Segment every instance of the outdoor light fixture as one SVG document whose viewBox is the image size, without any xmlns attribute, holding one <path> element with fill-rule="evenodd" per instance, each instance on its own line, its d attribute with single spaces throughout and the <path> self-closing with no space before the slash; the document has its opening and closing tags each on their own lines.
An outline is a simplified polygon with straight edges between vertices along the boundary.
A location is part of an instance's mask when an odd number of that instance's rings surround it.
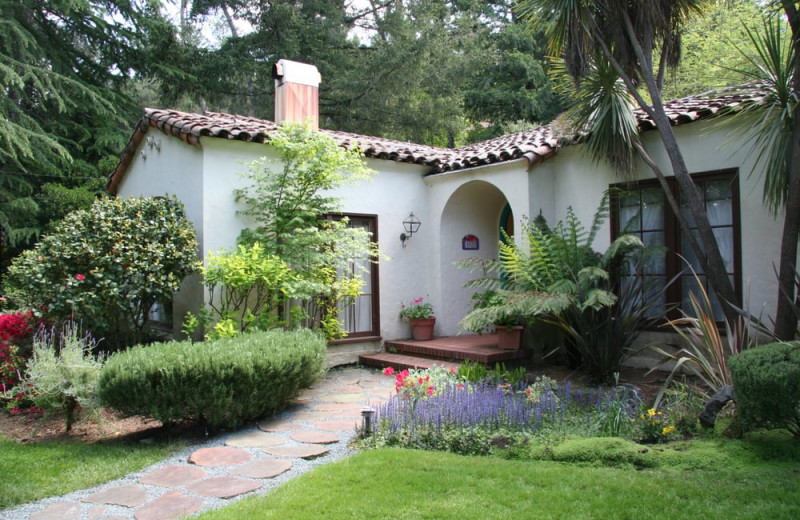
<svg viewBox="0 0 800 520">
<path fill-rule="evenodd" d="M 418 232 L 421 222 L 416 218 L 412 212 L 407 219 L 403 221 L 403 225 L 406 233 L 401 233 L 400 238 L 403 247 L 407 247 L 406 246 L 405 242 Z"/>
</svg>

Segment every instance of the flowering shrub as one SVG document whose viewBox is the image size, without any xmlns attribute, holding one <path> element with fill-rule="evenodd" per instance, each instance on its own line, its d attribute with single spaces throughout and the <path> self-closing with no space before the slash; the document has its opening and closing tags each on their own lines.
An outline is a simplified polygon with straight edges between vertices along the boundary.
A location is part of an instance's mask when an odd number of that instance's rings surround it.
<svg viewBox="0 0 800 520">
<path fill-rule="evenodd" d="M 32 248 L 13 259 L 4 285 L 14 299 L 31 308 L 46 309 L 46 317 L 59 320 L 78 319 L 98 337 L 105 337 L 104 348 L 113 349 L 142 341 L 148 313 L 153 304 L 170 300 L 185 276 L 194 271 L 197 247 L 194 228 L 187 219 L 182 204 L 173 198 L 105 198 L 95 202 L 90 209 L 71 212 Z"/>
<path fill-rule="evenodd" d="M 0 314 L 0 391 L 4 394 L 17 384 L 24 364 L 24 358 L 19 351 L 19 343 L 31 337 L 34 330 L 35 318 L 31 311 Z"/>
<path fill-rule="evenodd" d="M 424 303 L 424 299 L 421 297 L 414 300 L 407 305 L 401 302 L 401 306 L 400 317 L 404 319 L 428 319 L 433 317 L 434 313 L 433 305 L 429 303 Z"/>
<path fill-rule="evenodd" d="M 532 384 L 527 387 L 524 391 L 527 401 L 535 405 L 543 400 L 552 400 L 557 406 L 559 401 L 557 394 L 559 388 L 557 382 L 553 379 L 546 376 L 537 376 Z"/>
<path fill-rule="evenodd" d="M 395 387 L 398 396 L 404 399 L 422 399 L 441 394 L 446 387 L 454 385 L 458 388 L 464 388 L 464 380 L 458 376 L 456 370 L 434 365 L 431 369 L 414 369 L 397 372 L 393 367 L 389 367 L 384 370 L 384 374 L 390 376 L 395 374 Z"/>
<path fill-rule="evenodd" d="M 676 430 L 675 426 L 670 424 L 667 418 L 662 411 L 650 408 L 640 414 L 638 418 L 631 419 L 641 443 L 657 443 L 666 441 L 671 434 Z"/>
</svg>

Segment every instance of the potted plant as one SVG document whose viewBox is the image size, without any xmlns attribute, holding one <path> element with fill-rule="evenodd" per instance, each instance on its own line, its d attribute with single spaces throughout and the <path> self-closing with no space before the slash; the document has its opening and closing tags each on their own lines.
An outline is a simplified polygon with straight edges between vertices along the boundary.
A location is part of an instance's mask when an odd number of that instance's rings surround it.
<svg viewBox="0 0 800 520">
<path fill-rule="evenodd" d="M 432 304 L 423 302 L 423 298 L 419 297 L 408 304 L 401 304 L 400 317 L 408 320 L 412 330 L 412 338 L 415 340 L 429 340 L 433 339 L 433 330 L 435 322 L 434 310 Z"/>
<path fill-rule="evenodd" d="M 493 326 L 498 336 L 498 345 L 500 349 L 516 350 L 520 348 L 523 323 L 519 315 L 503 311 L 502 307 L 507 303 L 502 295 L 494 290 L 475 293 L 472 297 L 474 310 L 470 312 L 462 323 L 468 324 L 471 331 L 481 333 L 488 327 Z"/>
</svg>

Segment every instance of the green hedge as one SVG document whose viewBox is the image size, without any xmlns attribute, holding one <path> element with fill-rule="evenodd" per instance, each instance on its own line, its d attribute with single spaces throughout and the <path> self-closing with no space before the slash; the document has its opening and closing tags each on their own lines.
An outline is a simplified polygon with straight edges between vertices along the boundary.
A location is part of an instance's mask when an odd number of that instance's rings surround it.
<svg viewBox="0 0 800 520">
<path fill-rule="evenodd" d="M 729 366 L 733 383 L 737 409 L 743 431 L 753 430 L 758 427 L 786 427 L 796 436 L 800 436 L 800 344 L 796 342 L 791 344 L 783 343 L 773 343 L 747 350 L 729 360 Z"/>
<path fill-rule="evenodd" d="M 207 424 L 213 428 L 238 426 L 245 421 L 282 410 L 298 390 L 323 377 L 325 369 L 326 342 L 322 336 L 309 330 L 290 331 L 273 330 L 265 332 L 256 332 L 206 343 L 174 342 L 135 347 L 110 357 L 101 373 L 98 392 L 102 403 L 130 415 L 143 415 L 153 417 L 165 423 L 181 419 Z"/>
</svg>

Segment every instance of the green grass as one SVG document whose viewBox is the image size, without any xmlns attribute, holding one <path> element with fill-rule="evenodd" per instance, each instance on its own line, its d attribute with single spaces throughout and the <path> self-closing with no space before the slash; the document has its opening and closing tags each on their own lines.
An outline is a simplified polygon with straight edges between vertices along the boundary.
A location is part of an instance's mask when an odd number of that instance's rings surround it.
<svg viewBox="0 0 800 520">
<path fill-rule="evenodd" d="M 6 508 L 34 501 L 46 497 L 62 495 L 76 490 L 88 488 L 129 474 L 167 457 L 184 445 L 175 443 L 161 442 L 149 444 L 122 442 L 89 444 L 56 442 L 29 444 L 18 443 L 0 436 L 0 508 Z"/>
<path fill-rule="evenodd" d="M 198 517 L 202 520 L 267 519 L 379 519 L 440 520 L 532 518 L 539 519 L 633 519 L 800 519 L 800 446 L 787 437 L 771 438 L 746 441 L 706 440 L 647 447 L 616 439 L 578 439 L 562 443 L 549 450 L 537 448 L 525 453 L 518 451 L 512 455 L 526 459 L 460 456 L 447 453 L 386 448 L 363 452 L 343 461 L 319 467 L 264 496 L 249 498 Z"/>
</svg>

